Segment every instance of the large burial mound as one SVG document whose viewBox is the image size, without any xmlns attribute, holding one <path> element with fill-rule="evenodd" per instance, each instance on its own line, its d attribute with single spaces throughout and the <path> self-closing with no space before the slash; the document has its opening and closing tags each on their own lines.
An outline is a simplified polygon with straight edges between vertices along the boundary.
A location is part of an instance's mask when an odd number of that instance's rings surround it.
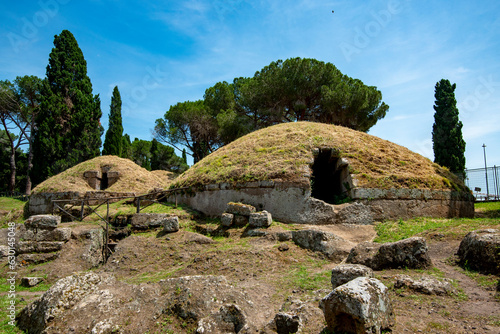
<svg viewBox="0 0 500 334">
<path fill-rule="evenodd" d="M 52 209 L 51 199 L 76 199 L 97 197 L 102 198 L 139 195 L 156 188 L 166 188 L 172 181 L 172 173 L 165 171 L 157 171 L 151 172 L 139 166 L 131 160 L 112 156 L 101 156 L 81 163 L 69 169 L 46 180 L 33 189 L 29 205 L 30 214 L 50 213 Z"/>
<path fill-rule="evenodd" d="M 437 217 L 472 216 L 474 211 L 471 193 L 460 179 L 446 169 L 432 162 L 428 159 L 401 146 L 365 133 L 338 126 L 308 122 L 297 122 L 276 125 L 249 134 L 220 149 L 203 159 L 174 181 L 171 187 L 190 187 L 194 191 L 182 198 L 184 202 L 206 214 L 217 215 L 224 211 L 226 203 L 232 201 L 242 201 L 270 212 L 278 219 L 289 222 L 315 224 L 326 224 L 342 222 L 366 223 L 376 219 L 406 218 L 416 216 L 433 216 Z"/>
</svg>

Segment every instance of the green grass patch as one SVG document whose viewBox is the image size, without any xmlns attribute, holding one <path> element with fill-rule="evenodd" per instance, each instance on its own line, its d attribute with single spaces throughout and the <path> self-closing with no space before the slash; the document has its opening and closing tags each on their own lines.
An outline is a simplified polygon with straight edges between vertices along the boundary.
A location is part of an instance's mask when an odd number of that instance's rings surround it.
<svg viewBox="0 0 500 334">
<path fill-rule="evenodd" d="M 380 243 L 389 242 L 393 242 L 408 238 L 412 236 L 439 233 L 446 237 L 461 238 L 469 232 L 480 229 L 489 228 L 499 228 L 500 220 L 492 218 L 478 218 L 474 219 L 466 218 L 444 219 L 430 218 L 415 218 L 409 220 L 389 221 L 378 223 L 375 227 L 377 234 L 375 241 Z"/>
<path fill-rule="evenodd" d="M 314 273 L 311 269 L 303 265 L 299 265 L 291 270 L 288 275 L 284 279 L 286 285 L 292 287 L 308 291 L 312 291 L 324 288 L 331 287 L 331 271 L 329 270 Z"/>
<path fill-rule="evenodd" d="M 26 202 L 19 200 L 11 198 L 5 197 L 0 197 L 0 209 L 5 212 L 0 215 L 0 228 L 6 228 L 8 222 L 12 222 L 21 223 L 23 220 L 24 204 L 25 206 Z"/>
</svg>

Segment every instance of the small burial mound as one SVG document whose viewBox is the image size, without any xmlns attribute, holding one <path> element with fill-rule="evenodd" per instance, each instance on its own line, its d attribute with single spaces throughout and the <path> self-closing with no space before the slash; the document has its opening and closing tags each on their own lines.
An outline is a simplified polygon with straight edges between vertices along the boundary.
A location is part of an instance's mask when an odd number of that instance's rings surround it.
<svg viewBox="0 0 500 334">
<path fill-rule="evenodd" d="M 215 215 L 222 213 L 228 201 L 242 201 L 268 211 L 275 217 L 284 221 L 323 224 L 339 222 L 339 214 L 345 222 L 355 218 L 349 211 L 358 211 L 374 219 L 403 218 L 415 216 L 473 216 L 473 205 L 471 193 L 461 180 L 446 169 L 404 147 L 368 134 L 343 127 L 313 122 L 295 122 L 276 125 L 253 132 L 225 146 L 201 160 L 172 183 L 170 187 L 191 187 L 194 192 L 184 198 L 184 202 L 205 213 Z M 368 208 L 348 209 L 343 203 L 361 203 Z"/>
<path fill-rule="evenodd" d="M 157 171 L 151 172 L 139 166 L 131 160 L 112 156 L 101 156 L 81 163 L 69 169 L 46 180 L 33 189 L 29 204 L 30 214 L 50 213 L 52 209 L 51 199 L 76 199 L 97 197 L 102 198 L 122 196 L 130 196 L 142 194 L 156 188 L 167 188 L 172 181 L 172 173 L 164 171 Z"/>
</svg>

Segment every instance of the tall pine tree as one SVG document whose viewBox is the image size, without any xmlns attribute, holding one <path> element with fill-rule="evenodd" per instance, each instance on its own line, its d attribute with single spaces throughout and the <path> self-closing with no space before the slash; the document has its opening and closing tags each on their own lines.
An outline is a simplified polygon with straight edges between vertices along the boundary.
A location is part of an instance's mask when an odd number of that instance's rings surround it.
<svg viewBox="0 0 500 334">
<path fill-rule="evenodd" d="M 435 112 L 433 129 L 432 133 L 434 156 L 435 154 L 435 162 L 442 166 L 448 167 L 450 171 L 463 178 L 465 175 L 465 142 L 462 136 L 462 123 L 459 119 L 459 112 L 456 106 L 456 101 L 454 93 L 457 84 L 451 84 L 449 80 L 442 79 L 435 85 L 435 103 L 434 108 Z"/>
<path fill-rule="evenodd" d="M 49 56 L 49 64 L 46 69 L 46 76 L 42 90 L 40 109 L 35 121 L 36 127 L 34 142 L 34 163 L 33 174 L 35 183 L 39 183 L 45 179 L 81 162 L 100 155 L 101 137 L 103 131 L 100 121 L 101 113 L 99 96 L 92 93 L 92 85 L 90 79 L 87 75 L 87 65 L 82 52 L 71 32 L 63 30 L 60 35 L 56 35 L 54 39 L 54 47 Z"/>
<path fill-rule="evenodd" d="M 106 132 L 105 139 L 103 147 L 102 155 L 111 155 L 120 156 L 122 155 L 123 135 L 123 130 L 121 112 L 121 107 L 122 103 L 121 100 L 120 93 L 116 85 L 114 88 L 110 106 L 109 123 L 108 129 Z"/>
</svg>

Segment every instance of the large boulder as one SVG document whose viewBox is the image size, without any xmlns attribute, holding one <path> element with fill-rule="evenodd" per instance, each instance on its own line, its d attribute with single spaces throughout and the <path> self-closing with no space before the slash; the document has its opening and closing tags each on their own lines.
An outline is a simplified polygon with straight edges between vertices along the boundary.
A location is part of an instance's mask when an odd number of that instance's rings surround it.
<svg viewBox="0 0 500 334">
<path fill-rule="evenodd" d="M 423 269 L 432 267 L 432 263 L 428 253 L 428 248 L 425 239 L 420 237 L 413 237 L 396 242 L 380 244 L 369 242 L 360 243 L 350 251 L 346 261 L 347 263 L 362 264 L 376 270 L 380 270 L 393 268 Z"/>
<path fill-rule="evenodd" d="M 328 329 L 337 332 L 343 332 L 359 334 L 370 333 L 380 334 L 383 330 L 387 330 L 394 326 L 395 318 L 391 302 L 388 293 L 388 288 L 378 280 L 374 278 L 360 277 L 336 288 L 329 295 L 322 299 L 321 303 Z"/>
<path fill-rule="evenodd" d="M 56 215 L 34 215 L 30 217 L 25 221 L 25 223 L 26 227 L 30 229 L 55 229 L 60 222 L 61 224 L 61 217 Z"/>
<path fill-rule="evenodd" d="M 227 304 L 220 307 L 219 311 L 208 316 L 200 320 L 197 327 L 196 334 L 208 334 L 231 333 L 243 333 L 248 331 L 249 329 L 246 316 L 239 306 L 234 304 Z"/>
<path fill-rule="evenodd" d="M 161 213 L 137 213 L 132 215 L 130 219 L 131 228 L 134 230 L 145 230 L 152 229 L 160 227 L 163 227 L 171 221 L 173 215 Z"/>
<path fill-rule="evenodd" d="M 98 290 L 97 285 L 101 281 L 101 277 L 94 273 L 87 273 L 69 276 L 58 281 L 47 291 L 43 295 L 41 298 L 36 300 L 20 311 L 16 318 L 18 327 L 27 332 L 35 334 L 43 333 L 49 322 L 56 317 L 72 307 L 80 301 L 86 296 Z"/>
<path fill-rule="evenodd" d="M 372 278 L 374 277 L 373 270 L 366 266 L 358 264 L 342 264 L 337 266 L 332 269 L 331 277 L 332 289 L 336 289 L 335 288 L 359 277 L 367 277 Z"/>
<path fill-rule="evenodd" d="M 500 275 L 500 230 L 496 229 L 485 229 L 483 230 L 479 230 L 468 233 L 461 242 L 457 254 L 461 265 L 467 268 L 485 273 Z"/>
<path fill-rule="evenodd" d="M 256 208 L 253 206 L 241 203 L 233 202 L 229 202 L 226 207 L 226 211 L 225 212 L 235 215 L 237 215 L 249 217 L 252 213 L 256 212 Z"/>
<path fill-rule="evenodd" d="M 270 213 L 264 210 L 264 211 L 259 212 L 251 213 L 249 219 L 249 227 L 256 228 L 266 228 L 272 225 L 272 217 Z"/>
</svg>

